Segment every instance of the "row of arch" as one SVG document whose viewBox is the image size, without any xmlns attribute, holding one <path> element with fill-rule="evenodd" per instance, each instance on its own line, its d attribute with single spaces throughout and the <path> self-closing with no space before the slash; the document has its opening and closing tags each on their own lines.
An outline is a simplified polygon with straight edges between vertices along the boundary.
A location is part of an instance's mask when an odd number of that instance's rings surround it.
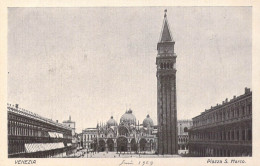
<svg viewBox="0 0 260 166">
<path fill-rule="evenodd" d="M 196 147 L 196 149 L 192 147 L 190 151 L 190 153 L 196 156 L 205 157 L 233 157 L 248 156 L 252 156 L 252 149 L 246 148 L 247 147 L 235 148 L 230 148 L 224 147 L 226 148 L 217 147 L 219 148 L 209 147 L 205 148 L 201 147 Z"/>
<path fill-rule="evenodd" d="M 190 137 L 192 141 L 203 140 L 201 141 L 209 140 L 228 141 L 252 141 L 252 131 L 250 127 L 244 127 L 234 126 L 234 127 L 229 129 L 225 129 L 214 131 L 209 131 L 211 132 L 206 131 L 202 132 L 192 132 Z"/>
<path fill-rule="evenodd" d="M 165 62 L 166 63 L 160 63 L 160 69 L 173 69 L 173 63 L 169 63 Z"/>
<path fill-rule="evenodd" d="M 188 142 L 188 137 L 180 138 L 179 136 L 178 141 L 179 142 L 183 143 Z"/>
<path fill-rule="evenodd" d="M 126 137 L 118 137 L 115 144 L 112 138 L 108 138 L 106 143 L 105 140 L 101 139 L 99 141 L 99 151 L 101 151 L 101 152 L 106 150 L 106 146 L 108 151 L 118 151 L 122 152 L 131 151 L 137 151 L 139 146 L 140 146 L 140 151 L 152 151 L 150 150 L 154 149 L 154 144 L 153 140 L 147 141 L 147 140 L 143 138 L 139 141 L 139 145 L 138 146 L 138 144 L 135 139 L 131 139 L 130 143 L 128 145 L 128 141 Z"/>
<path fill-rule="evenodd" d="M 206 116 L 201 116 L 194 120 L 194 126 L 199 126 L 212 123 L 217 122 L 228 120 L 230 119 L 242 117 L 252 115 L 252 105 L 251 103 L 239 104 L 237 107 L 236 103 L 226 108 L 217 109 L 217 110 L 212 113 L 211 113 Z"/>
<path fill-rule="evenodd" d="M 188 150 L 189 149 L 189 145 L 188 144 L 184 144 L 180 145 L 179 143 L 178 148 L 178 150 Z"/>
</svg>

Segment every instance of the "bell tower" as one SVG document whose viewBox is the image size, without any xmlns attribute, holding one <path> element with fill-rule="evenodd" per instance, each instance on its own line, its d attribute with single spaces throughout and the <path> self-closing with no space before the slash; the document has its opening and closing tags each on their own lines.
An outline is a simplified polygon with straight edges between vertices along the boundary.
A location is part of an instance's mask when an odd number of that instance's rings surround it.
<svg viewBox="0 0 260 166">
<path fill-rule="evenodd" d="M 178 144 L 177 121 L 177 112 L 176 89 L 176 69 L 175 65 L 177 56 L 174 52 L 174 47 L 175 43 L 172 37 L 167 19 L 167 10 L 165 10 L 163 25 L 160 38 L 157 47 L 157 51 L 158 51 L 156 59 L 157 71 L 156 75 L 157 77 L 157 110 L 158 132 L 158 154 L 178 154 Z"/>
</svg>

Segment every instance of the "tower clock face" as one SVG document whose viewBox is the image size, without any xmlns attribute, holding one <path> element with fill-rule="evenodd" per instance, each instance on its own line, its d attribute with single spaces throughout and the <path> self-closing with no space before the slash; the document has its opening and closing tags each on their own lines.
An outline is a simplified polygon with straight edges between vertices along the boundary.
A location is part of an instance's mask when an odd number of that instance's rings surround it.
<svg viewBox="0 0 260 166">
<path fill-rule="evenodd" d="M 167 53 L 171 52 L 172 49 L 171 46 L 163 46 L 165 47 L 161 47 L 161 51 L 159 52 L 163 53 Z"/>
<path fill-rule="evenodd" d="M 160 46 L 159 53 L 166 53 L 170 52 L 170 47 L 165 46 L 162 46 L 161 48 Z"/>
<path fill-rule="evenodd" d="M 165 48 L 165 52 L 168 53 L 170 50 L 170 46 L 166 46 Z"/>
</svg>

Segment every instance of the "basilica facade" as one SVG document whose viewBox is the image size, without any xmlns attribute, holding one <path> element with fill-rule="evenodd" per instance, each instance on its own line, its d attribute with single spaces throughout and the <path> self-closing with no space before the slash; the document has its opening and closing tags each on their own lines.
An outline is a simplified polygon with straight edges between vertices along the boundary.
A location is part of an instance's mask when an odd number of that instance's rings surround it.
<svg viewBox="0 0 260 166">
<path fill-rule="evenodd" d="M 141 124 L 138 123 L 140 122 L 136 120 L 136 118 L 131 109 L 129 109 L 121 116 L 119 124 L 115 119 L 111 116 L 107 123 L 102 125 L 98 124 L 97 127 L 97 135 L 95 140 L 97 144 L 97 148 L 96 150 L 100 151 L 104 151 L 109 152 L 107 151 L 124 152 L 140 152 L 142 151 L 154 153 L 156 151 L 157 143 L 157 139 L 156 135 L 157 131 L 156 126 L 154 126 L 153 121 L 148 114 Z"/>
</svg>

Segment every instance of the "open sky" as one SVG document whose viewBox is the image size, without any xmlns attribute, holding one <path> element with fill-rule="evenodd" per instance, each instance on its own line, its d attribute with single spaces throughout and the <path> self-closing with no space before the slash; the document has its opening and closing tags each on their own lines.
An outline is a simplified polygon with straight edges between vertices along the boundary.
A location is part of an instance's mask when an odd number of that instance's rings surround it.
<svg viewBox="0 0 260 166">
<path fill-rule="evenodd" d="M 23 108 L 48 118 L 59 121 L 68 120 L 69 114 L 76 123 L 76 132 L 88 127 L 95 127 L 98 121 L 106 122 L 112 114 L 119 123 L 120 116 L 124 114 L 127 108 L 131 108 L 140 124 L 148 113 L 157 125 L 157 94 L 156 67 L 155 63 L 157 52 L 156 47 L 161 31 L 165 7 L 131 7 L 103 8 L 8 8 L 8 104 L 18 104 Z M 190 119 L 227 98 L 243 94 L 246 87 L 252 88 L 252 51 L 252 28 L 251 7 L 167 7 L 167 15 L 172 35 L 175 41 L 175 51 L 177 55 L 177 109 L 178 119 Z"/>
</svg>

